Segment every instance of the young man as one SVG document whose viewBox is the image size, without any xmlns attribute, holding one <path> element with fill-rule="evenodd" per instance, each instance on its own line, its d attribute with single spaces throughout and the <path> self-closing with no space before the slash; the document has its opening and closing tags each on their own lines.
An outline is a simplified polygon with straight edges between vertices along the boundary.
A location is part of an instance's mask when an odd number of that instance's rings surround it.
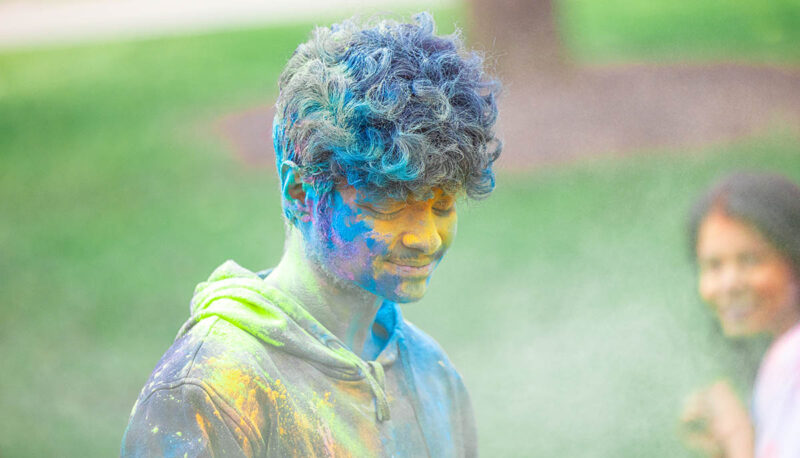
<svg viewBox="0 0 800 458">
<path fill-rule="evenodd" d="M 285 253 L 275 269 L 256 274 L 228 261 L 197 287 L 191 306 L 192 315 L 154 371 L 134 407 L 122 444 L 122 456 L 475 456 L 477 449 L 471 405 L 461 379 L 437 343 L 402 318 L 397 304 L 422 299 L 432 273 L 454 239 L 457 197 L 481 198 L 494 188 L 492 165 L 501 150 L 494 133 L 496 83 L 485 76 L 479 55 L 465 51 L 457 37 L 436 37 L 431 15 L 419 14 L 411 25 L 387 20 L 363 26 L 353 21 L 315 30 L 311 39 L 297 48 L 280 79 L 274 133 L 283 209 L 287 225 Z"/>
</svg>

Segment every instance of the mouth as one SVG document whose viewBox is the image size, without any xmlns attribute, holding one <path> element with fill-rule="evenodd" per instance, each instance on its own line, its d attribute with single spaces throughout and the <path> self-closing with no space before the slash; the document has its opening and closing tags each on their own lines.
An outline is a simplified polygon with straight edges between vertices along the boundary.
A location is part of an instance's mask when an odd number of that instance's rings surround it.
<svg viewBox="0 0 800 458">
<path fill-rule="evenodd" d="M 718 309 L 719 314 L 725 321 L 735 322 L 739 322 L 744 320 L 752 314 L 755 308 L 752 304 L 737 304 Z"/>
<path fill-rule="evenodd" d="M 432 273 L 436 265 L 435 260 L 417 260 L 410 259 L 406 260 L 387 260 L 387 264 L 390 266 L 390 270 L 394 271 L 393 273 L 405 276 L 416 277 L 427 277 Z"/>
</svg>

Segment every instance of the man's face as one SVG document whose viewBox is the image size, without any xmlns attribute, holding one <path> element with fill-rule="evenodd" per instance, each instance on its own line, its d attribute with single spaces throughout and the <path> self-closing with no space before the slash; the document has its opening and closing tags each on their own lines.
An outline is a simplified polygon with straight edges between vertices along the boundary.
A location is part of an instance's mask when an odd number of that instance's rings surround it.
<svg viewBox="0 0 800 458">
<path fill-rule="evenodd" d="M 315 221 L 311 221 L 312 229 L 306 233 L 307 249 L 322 269 L 339 280 L 354 284 L 380 297 L 396 302 L 411 302 L 421 299 L 426 291 L 428 282 L 434 270 L 451 244 L 456 231 L 457 217 L 454 198 L 435 187 L 425 199 L 401 201 L 369 195 L 349 185 L 339 186 L 332 192 L 330 208 L 321 212 L 314 211 Z"/>
<path fill-rule="evenodd" d="M 699 290 L 702 297 L 715 311 L 727 336 L 743 336 L 764 332 L 777 334 L 798 320 L 798 284 L 790 262 L 763 237 L 760 232 L 748 224 L 730 217 L 719 211 L 712 211 L 705 219 L 699 228 L 697 248 L 699 270 Z"/>
</svg>

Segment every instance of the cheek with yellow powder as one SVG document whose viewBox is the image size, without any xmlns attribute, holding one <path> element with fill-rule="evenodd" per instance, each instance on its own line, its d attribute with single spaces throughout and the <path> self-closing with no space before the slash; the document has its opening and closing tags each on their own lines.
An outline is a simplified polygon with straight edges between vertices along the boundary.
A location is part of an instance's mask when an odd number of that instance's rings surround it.
<svg viewBox="0 0 800 458">
<path fill-rule="evenodd" d="M 395 302 L 408 302 L 418 300 L 424 295 L 431 275 L 449 245 L 455 230 L 455 213 L 441 221 L 440 225 L 430 225 L 429 229 L 438 233 L 410 235 L 421 237 L 441 237 L 441 244 L 433 253 L 420 253 L 403 245 L 403 237 L 409 237 L 409 227 L 418 224 L 417 219 L 432 216 L 413 211 L 407 211 L 398 218 L 378 218 L 353 202 L 354 191 L 347 193 L 333 192 L 327 213 L 326 224 L 317 221 L 316 250 L 326 270 L 336 277 L 353 282 L 367 291 Z M 421 268 L 415 264 L 427 264 Z M 410 267 L 402 264 L 413 264 Z"/>
<path fill-rule="evenodd" d="M 428 205 L 415 205 L 403 217 L 396 220 L 387 221 L 378 219 L 373 221 L 372 231 L 380 237 L 393 241 L 387 260 L 381 266 L 383 270 L 376 270 L 387 286 L 392 288 L 396 302 L 409 302 L 421 299 L 426 292 L 431 276 L 451 244 L 456 230 L 456 214 L 454 210 L 445 216 L 436 215 Z"/>
</svg>

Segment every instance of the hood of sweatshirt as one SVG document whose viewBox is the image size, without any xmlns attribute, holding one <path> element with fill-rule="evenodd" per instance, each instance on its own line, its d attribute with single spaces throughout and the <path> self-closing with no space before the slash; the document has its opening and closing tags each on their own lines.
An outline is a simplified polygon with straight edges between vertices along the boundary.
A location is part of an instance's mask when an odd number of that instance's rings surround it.
<svg viewBox="0 0 800 458">
<path fill-rule="evenodd" d="M 394 362 L 396 352 L 382 352 L 377 361 L 365 361 L 351 351 L 302 307 L 299 303 L 288 295 L 269 285 L 257 274 L 248 270 L 229 260 L 216 269 L 206 281 L 198 284 L 191 302 L 191 318 L 180 330 L 177 337 L 181 336 L 197 323 L 205 318 L 216 317 L 226 321 L 257 338 L 265 344 L 305 360 L 327 375 L 342 380 L 366 380 L 374 397 L 377 420 L 382 421 L 389 419 L 389 410 L 384 387 L 384 366 Z M 393 315 L 395 305 L 387 302 L 378 313 L 378 319 Z M 397 345 L 389 339 L 388 345 Z"/>
</svg>

